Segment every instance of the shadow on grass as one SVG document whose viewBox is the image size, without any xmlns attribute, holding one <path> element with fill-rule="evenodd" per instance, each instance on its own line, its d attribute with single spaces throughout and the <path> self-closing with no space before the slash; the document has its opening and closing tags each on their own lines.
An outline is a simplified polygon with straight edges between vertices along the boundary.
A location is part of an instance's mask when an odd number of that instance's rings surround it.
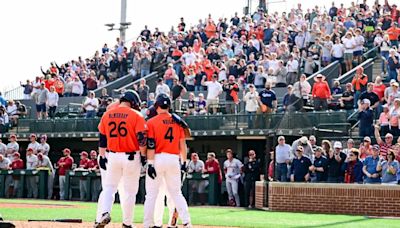
<svg viewBox="0 0 400 228">
<path fill-rule="evenodd" d="M 346 225 L 352 223 L 359 222 L 363 221 L 370 220 L 369 218 L 358 218 L 360 219 L 355 219 L 346 221 L 336 222 L 329 223 L 317 225 L 312 225 L 298 226 L 293 227 L 295 228 L 318 228 L 334 226 L 342 225 Z"/>
</svg>

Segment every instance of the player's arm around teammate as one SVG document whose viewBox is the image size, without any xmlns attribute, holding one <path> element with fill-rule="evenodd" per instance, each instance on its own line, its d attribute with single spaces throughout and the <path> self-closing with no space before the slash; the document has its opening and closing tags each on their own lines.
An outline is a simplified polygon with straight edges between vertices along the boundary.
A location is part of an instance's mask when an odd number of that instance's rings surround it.
<svg viewBox="0 0 400 228">
<path fill-rule="evenodd" d="M 148 128 L 148 148 L 147 152 L 148 166 L 148 176 L 146 176 L 146 199 L 145 204 L 144 227 L 147 228 L 152 226 L 154 209 L 160 185 L 165 181 L 167 188 L 172 200 L 175 204 L 180 217 L 185 227 L 191 227 L 187 203 L 182 194 L 181 189 L 181 168 L 186 169 L 187 151 L 184 129 L 172 116 L 168 111 L 171 104 L 169 97 L 165 94 L 161 94 L 157 96 L 155 105 L 158 115 L 149 120 L 147 124 Z M 183 165 L 180 167 L 180 159 Z"/>
</svg>

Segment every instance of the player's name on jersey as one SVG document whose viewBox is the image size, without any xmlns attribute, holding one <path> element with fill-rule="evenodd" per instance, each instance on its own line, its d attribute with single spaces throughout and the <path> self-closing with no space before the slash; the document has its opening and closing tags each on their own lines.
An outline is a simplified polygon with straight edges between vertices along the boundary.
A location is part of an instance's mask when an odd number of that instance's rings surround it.
<svg viewBox="0 0 400 228">
<path fill-rule="evenodd" d="M 115 118 L 124 119 L 128 117 L 128 114 L 126 113 L 110 113 L 109 116 L 109 118 Z"/>
</svg>

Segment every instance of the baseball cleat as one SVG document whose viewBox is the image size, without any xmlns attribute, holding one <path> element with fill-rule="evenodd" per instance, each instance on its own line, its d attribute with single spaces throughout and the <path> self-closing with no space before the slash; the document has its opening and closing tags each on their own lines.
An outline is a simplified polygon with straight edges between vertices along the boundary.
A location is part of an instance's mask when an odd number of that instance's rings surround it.
<svg viewBox="0 0 400 228">
<path fill-rule="evenodd" d="M 133 228 L 133 226 L 131 225 L 122 224 L 122 228 Z"/>
<path fill-rule="evenodd" d="M 100 220 L 100 222 L 95 224 L 94 228 L 104 228 L 107 224 L 111 222 L 111 218 L 109 213 L 107 212 L 103 214 Z"/>
<path fill-rule="evenodd" d="M 189 222 L 188 224 L 184 224 L 183 227 L 186 228 L 192 228 L 193 227 Z"/>
</svg>

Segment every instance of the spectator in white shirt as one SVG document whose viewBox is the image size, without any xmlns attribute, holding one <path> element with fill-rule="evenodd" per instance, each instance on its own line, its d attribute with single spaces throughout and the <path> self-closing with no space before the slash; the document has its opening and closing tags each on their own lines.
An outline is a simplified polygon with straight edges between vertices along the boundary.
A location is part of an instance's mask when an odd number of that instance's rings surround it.
<svg viewBox="0 0 400 228">
<path fill-rule="evenodd" d="M 0 153 L 1 155 L 5 155 L 6 154 L 7 146 L 3 143 L 1 139 L 0 140 Z"/>
<path fill-rule="evenodd" d="M 83 93 L 83 85 L 81 81 L 78 76 L 75 76 L 74 80 L 72 82 L 72 96 L 81 96 Z"/>
<path fill-rule="evenodd" d="M 162 78 L 159 78 L 157 82 L 157 84 L 155 92 L 155 96 L 156 98 L 159 94 L 163 93 L 168 95 L 169 97 L 170 93 L 170 88 L 166 83 L 165 85 Z"/>
<path fill-rule="evenodd" d="M 212 77 L 212 81 L 204 81 L 206 80 L 206 76 L 203 76 L 201 83 L 202 85 L 207 87 L 207 93 L 208 91 L 206 103 L 207 105 L 207 110 L 212 110 L 209 108 L 212 108 L 214 114 L 217 113 L 217 109 L 219 101 L 219 96 L 222 92 L 223 91 L 222 86 L 217 80 L 218 76 L 219 75 L 215 74 Z"/>
<path fill-rule="evenodd" d="M 354 48 L 356 47 L 356 43 L 354 39 L 352 34 L 349 32 L 347 33 L 346 33 L 345 37 L 342 38 L 342 40 L 344 47 L 344 59 L 346 66 L 346 72 L 350 71 L 351 70 L 353 66 L 352 65 Z"/>
<path fill-rule="evenodd" d="M 288 75 L 287 76 L 287 83 L 288 85 L 292 85 L 296 82 L 298 81 L 298 70 L 299 64 L 297 60 L 292 56 L 294 55 L 290 55 L 287 64 Z"/>
<path fill-rule="evenodd" d="M 194 64 L 196 59 L 196 56 L 194 52 L 193 51 L 192 47 L 189 47 L 187 52 L 186 53 L 182 55 L 183 60 L 184 58 L 185 65 L 189 66 L 190 65 Z"/>
<path fill-rule="evenodd" d="M 34 96 L 36 92 L 37 93 L 40 88 L 41 82 L 40 78 L 38 75 L 33 83 L 32 84 L 33 88 L 32 92 Z"/>
<path fill-rule="evenodd" d="M 276 160 L 275 173 L 275 177 L 277 181 L 286 182 L 288 181 L 288 165 L 290 164 L 291 158 L 291 146 L 285 143 L 285 137 L 283 136 L 279 136 L 278 139 L 278 143 L 280 143 L 276 146 L 275 153 Z"/>
<path fill-rule="evenodd" d="M 53 86 L 51 86 L 50 89 L 50 91 L 48 95 L 47 106 L 49 107 L 48 110 L 48 115 L 50 118 L 54 118 L 55 116 L 56 109 L 58 105 L 59 97 L 58 93 L 55 91 L 55 87 Z"/>
<path fill-rule="evenodd" d="M 38 185 L 36 176 L 34 176 L 28 175 L 27 177 L 26 175 L 27 188 L 28 192 L 27 193 L 27 198 L 37 198 L 38 196 Z M 38 164 L 38 160 L 37 156 L 33 154 L 33 150 L 32 148 L 28 148 L 26 154 L 26 169 L 29 170 L 34 170 L 37 168 Z"/>
<path fill-rule="evenodd" d="M 258 99 L 258 93 L 256 90 L 254 85 L 253 84 L 249 84 L 248 86 L 249 90 L 244 96 L 243 100 L 246 102 L 245 108 L 246 112 L 248 115 L 248 127 L 249 129 L 253 129 L 254 125 L 254 115 L 255 115 L 258 108 L 259 107 L 257 97 Z"/>
<path fill-rule="evenodd" d="M 0 170 L 8 170 L 11 164 L 11 161 L 2 154 L 0 154 Z"/>
<path fill-rule="evenodd" d="M 44 155 L 48 156 L 50 149 L 50 147 L 48 143 L 47 142 L 47 135 L 42 135 L 40 138 L 40 143 L 38 147 L 37 146 L 37 151 L 38 153 L 42 153 Z"/>
<path fill-rule="evenodd" d="M 335 41 L 335 43 L 332 47 L 331 52 L 332 58 L 332 62 L 337 61 L 338 61 L 340 65 L 339 70 L 339 74 L 340 76 L 342 72 L 342 68 L 341 66 L 343 62 L 344 50 L 345 50 L 344 46 L 341 42 L 339 37 L 337 37 Z"/>
<path fill-rule="evenodd" d="M 6 109 L 9 120 L 11 122 L 11 126 L 15 126 L 17 123 L 18 116 L 17 113 L 17 107 L 14 101 L 13 100 L 9 100 L 8 103 L 8 105 Z"/>
<path fill-rule="evenodd" d="M 362 59 L 364 44 L 365 40 L 363 36 L 361 35 L 361 31 L 360 29 L 356 29 L 355 32 L 356 36 L 355 34 L 354 40 L 356 45 L 355 46 L 353 54 L 355 59 L 356 59 L 358 64 L 360 64 L 362 63 Z"/>
<path fill-rule="evenodd" d="M 190 204 L 196 203 L 196 202 L 200 201 L 201 205 L 205 203 L 206 196 L 204 195 L 207 184 L 208 184 L 206 180 L 202 180 L 200 181 L 193 181 L 189 182 L 190 187 L 191 191 L 190 190 L 189 200 Z M 196 173 L 198 174 L 202 174 L 202 173 L 205 168 L 204 162 L 203 161 L 199 159 L 199 157 L 197 153 L 192 153 L 190 162 L 188 164 L 188 174 L 192 174 L 192 175 Z M 198 199 L 194 200 L 196 194 L 194 193 L 197 193 Z"/>
<path fill-rule="evenodd" d="M 95 93 L 92 91 L 90 91 L 88 96 L 84 102 L 82 106 L 86 111 L 85 119 L 86 118 L 94 118 L 96 115 L 96 111 L 99 105 L 99 100 L 95 97 Z"/>
<path fill-rule="evenodd" d="M 33 151 L 33 154 L 37 154 L 38 146 L 39 148 L 39 143 L 36 141 L 37 137 L 35 134 L 31 134 L 30 137 L 30 143 L 29 143 L 27 148 L 30 149 L 34 150 Z"/>
</svg>

